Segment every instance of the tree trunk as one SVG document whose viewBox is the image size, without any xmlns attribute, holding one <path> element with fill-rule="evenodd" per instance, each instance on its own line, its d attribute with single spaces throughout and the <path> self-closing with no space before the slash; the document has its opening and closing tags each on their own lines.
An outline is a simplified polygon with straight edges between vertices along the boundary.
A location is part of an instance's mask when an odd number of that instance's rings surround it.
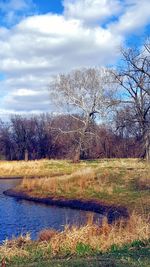
<svg viewBox="0 0 150 267">
<path fill-rule="evenodd" d="M 148 129 L 145 134 L 145 139 L 144 137 L 145 145 L 145 157 L 147 161 L 150 161 L 150 132 Z"/>
<path fill-rule="evenodd" d="M 27 148 L 25 151 L 25 161 L 28 161 L 29 157 L 29 154 Z"/>
<path fill-rule="evenodd" d="M 80 144 L 77 144 L 79 145 L 75 148 L 73 158 L 73 163 L 78 163 L 80 161 L 80 157 L 81 151 Z"/>
<path fill-rule="evenodd" d="M 79 140 L 78 141 L 75 147 L 74 152 L 73 158 L 73 162 L 76 163 L 80 161 L 81 153 L 82 146 L 85 140 L 86 132 L 88 128 L 90 119 L 90 117 L 88 117 L 86 121 L 85 126 L 83 128 L 81 133 L 80 134 Z"/>
</svg>

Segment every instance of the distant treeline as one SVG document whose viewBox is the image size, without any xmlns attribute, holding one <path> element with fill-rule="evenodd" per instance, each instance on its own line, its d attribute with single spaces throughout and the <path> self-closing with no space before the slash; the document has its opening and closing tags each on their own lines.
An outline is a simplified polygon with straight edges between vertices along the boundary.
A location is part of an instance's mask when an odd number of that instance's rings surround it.
<svg viewBox="0 0 150 267">
<path fill-rule="evenodd" d="M 0 122 L 0 151 L 1 159 L 12 160 L 32 160 L 45 158 L 54 159 L 74 159 L 75 149 L 80 139 L 79 126 L 79 120 L 74 120 L 72 116 L 68 115 L 64 115 L 54 116 L 46 114 L 30 117 L 25 117 L 16 115 L 12 117 L 9 122 Z M 81 145 L 80 159 L 110 158 L 142 157 L 142 149 L 140 133 L 136 127 L 136 126 L 125 120 L 125 115 L 129 113 L 121 111 L 115 118 L 113 124 L 98 124 L 90 122 L 89 129 L 85 135 Z"/>
</svg>

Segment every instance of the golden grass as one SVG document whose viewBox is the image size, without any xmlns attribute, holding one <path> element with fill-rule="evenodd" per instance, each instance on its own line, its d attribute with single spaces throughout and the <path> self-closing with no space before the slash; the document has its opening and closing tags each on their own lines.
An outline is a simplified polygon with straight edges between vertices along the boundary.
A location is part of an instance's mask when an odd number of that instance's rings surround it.
<svg viewBox="0 0 150 267">
<path fill-rule="evenodd" d="M 136 214 L 132 214 L 128 222 L 119 221 L 121 222 L 114 225 L 110 225 L 105 221 L 102 225 L 102 227 L 95 225 L 88 224 L 84 226 L 79 228 L 75 226 L 71 227 L 66 227 L 64 231 L 53 236 L 50 240 L 50 244 L 52 249 L 52 253 L 54 254 L 60 253 L 64 250 L 72 251 L 70 252 L 75 255 L 77 245 L 80 243 L 90 246 L 93 250 L 106 251 L 110 249 L 112 245 L 116 245 L 121 247 L 124 244 L 130 243 L 135 240 L 145 240 L 150 238 L 150 226 L 147 220 L 145 220 Z"/>
<path fill-rule="evenodd" d="M 77 166 L 72 164 L 68 161 L 64 160 L 36 160 L 32 161 L 26 161 L 28 162 L 22 161 L 0 161 L 0 177 L 22 176 L 28 176 L 26 177 L 35 176 L 33 177 L 38 176 L 36 177 L 43 176 L 49 176 L 62 175 L 67 173 L 71 173 Z"/>
<path fill-rule="evenodd" d="M 132 170 L 140 169 L 140 172 L 144 172 L 145 169 L 150 168 L 149 164 L 144 161 L 140 161 L 137 159 L 104 159 L 92 161 L 82 161 L 76 164 L 71 163 L 70 161 L 64 160 L 51 160 L 43 159 L 45 160 L 24 161 L 0 161 L 0 177 L 23 176 L 28 176 L 26 177 L 35 176 L 56 176 L 72 174 L 72 172 L 78 171 L 78 176 L 82 176 L 83 175 L 83 171 L 88 172 L 87 168 L 92 169 L 96 168 L 105 169 L 111 169 L 116 171 L 121 169 Z"/>
<path fill-rule="evenodd" d="M 18 190 L 22 190 L 33 196 L 46 197 L 52 196 L 56 197 L 79 198 L 100 200 L 109 204 L 124 205 L 131 211 L 139 209 L 142 213 L 146 206 L 146 210 L 150 211 L 150 196 L 149 192 L 150 184 L 150 166 L 146 162 L 135 159 L 120 159 L 110 160 L 84 161 L 78 164 L 73 164 L 66 161 L 47 161 L 44 163 L 50 167 L 48 175 L 41 175 L 41 178 L 36 177 L 31 179 L 29 175 L 24 178 Z M 61 173 L 59 168 L 56 168 L 61 165 Z M 39 162 L 40 167 L 41 162 Z"/>
<path fill-rule="evenodd" d="M 148 219 L 145 219 L 138 215 L 133 213 L 128 221 L 121 221 L 114 224 L 110 226 L 105 219 L 101 227 L 90 222 L 85 225 L 81 227 L 71 226 L 66 226 L 63 232 L 57 232 L 51 229 L 43 231 L 39 234 L 39 243 L 30 240 L 27 236 L 23 240 L 23 237 L 12 241 L 6 241 L 3 246 L 0 246 L 0 254 L 10 259 L 15 256 L 29 257 L 31 249 L 29 249 L 29 246 L 35 246 L 35 250 L 40 249 L 47 253 L 49 248 L 49 257 L 65 255 L 69 252 L 69 253 L 73 255 L 77 254 L 77 248 L 79 244 L 83 244 L 90 247 L 93 250 L 104 252 L 110 250 L 113 245 L 116 245 L 121 248 L 124 244 L 128 244 L 136 240 L 149 240 L 150 236 L 150 225 Z"/>
<path fill-rule="evenodd" d="M 0 256 L 1 254 L 3 258 L 8 257 L 6 258 L 10 259 L 15 256 L 16 257 L 28 257 L 29 253 L 28 252 L 25 248 L 25 245 L 30 244 L 32 242 L 29 234 L 28 233 L 24 236 L 21 235 L 21 236 L 15 239 L 9 240 L 5 240 L 3 244 L 3 245 L 0 246 Z"/>
<path fill-rule="evenodd" d="M 60 191 L 70 191 L 74 183 L 79 191 L 83 189 L 87 185 L 87 181 L 88 183 L 92 182 L 95 176 L 95 171 L 90 167 L 86 167 L 88 168 L 81 168 L 80 170 L 76 171 L 69 175 L 65 175 L 52 177 L 44 177 L 36 179 L 25 177 L 22 182 L 21 187 L 23 189 L 28 190 L 26 191 L 36 190 L 38 191 L 39 190 L 43 192 L 49 192 L 52 194 L 53 194 L 57 193 L 58 189 Z"/>
<path fill-rule="evenodd" d="M 26 161 L 10 162 L 0 161 L 0 177 L 24 176 L 22 183 L 18 188 L 18 190 L 22 190 L 33 196 L 46 197 L 54 196 L 55 197 L 80 198 L 89 199 L 95 199 L 111 204 L 123 205 L 130 209 L 131 211 L 140 209 L 140 213 L 146 206 L 146 210 L 150 211 L 150 196 L 149 192 L 150 184 L 150 166 L 147 162 L 136 159 L 100 159 L 102 160 L 82 161 L 76 164 L 74 164 L 66 160 L 39 160 L 24 162 Z"/>
<path fill-rule="evenodd" d="M 45 168 L 44 163 L 46 162 L 42 161 L 27 161 L 29 162 L 21 161 L 11 161 L 9 162 L 5 161 L 1 161 L 0 164 L 0 175 L 1 177 L 21 176 L 25 176 L 39 175 L 37 174 L 42 175 L 44 168 L 44 172 L 47 172 L 47 168 Z"/>
<path fill-rule="evenodd" d="M 28 177 L 24 177 L 23 181 L 22 182 L 21 187 L 26 189 L 29 190 L 41 189 L 41 191 L 48 191 L 52 193 L 57 193 L 58 188 L 63 190 L 66 191 L 74 186 L 76 187 L 78 191 L 83 191 L 86 187 L 91 186 L 98 186 L 102 188 L 107 185 L 109 181 L 108 178 L 108 173 L 106 169 L 105 173 L 103 170 L 103 174 L 102 176 L 97 173 L 99 169 L 94 169 L 91 167 L 84 167 L 79 170 L 74 172 L 69 175 L 58 176 L 52 177 L 43 177 L 35 179 L 32 179 Z M 95 182 L 95 185 L 92 183 Z"/>
</svg>

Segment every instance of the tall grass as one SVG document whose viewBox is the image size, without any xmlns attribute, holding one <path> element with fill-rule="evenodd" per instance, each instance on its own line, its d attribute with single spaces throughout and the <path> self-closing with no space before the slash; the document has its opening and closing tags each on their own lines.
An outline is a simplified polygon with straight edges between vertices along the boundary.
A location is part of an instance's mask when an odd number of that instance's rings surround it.
<svg viewBox="0 0 150 267">
<path fill-rule="evenodd" d="M 131 210 L 140 210 L 140 212 L 150 212 L 150 196 L 149 192 L 150 184 L 150 166 L 144 161 L 136 159 L 101 159 L 103 160 L 89 161 L 82 161 L 78 164 L 74 164 L 66 160 L 39 160 L 24 162 L 25 161 L 13 162 L 0 162 L 0 177 L 13 176 L 25 176 L 18 190 L 22 190 L 33 196 L 46 197 L 52 196 L 59 197 L 93 199 L 99 200 L 111 204 L 124 205 Z"/>
<path fill-rule="evenodd" d="M 150 226 L 147 221 L 140 217 L 135 214 L 132 214 L 128 222 L 121 221 L 113 225 L 109 225 L 105 220 L 101 227 L 94 225 L 88 224 L 84 226 L 79 228 L 75 226 L 70 227 L 66 227 L 64 231 L 55 235 L 50 239 L 50 243 L 52 251 L 54 255 L 63 251 L 70 251 L 71 254 L 75 254 L 76 252 L 77 245 L 80 243 L 90 246 L 92 249 L 100 251 L 106 251 L 110 249 L 114 244 L 121 247 L 124 243 L 125 244 L 129 243 L 135 240 L 145 240 L 150 238 Z"/>
<path fill-rule="evenodd" d="M 28 236 L 24 238 L 22 237 L 15 240 L 10 241 L 6 241 L 0 248 L 0 254 L 10 259 L 17 256 L 30 257 L 30 254 L 42 250 L 42 255 L 51 257 L 58 256 L 64 256 L 68 254 L 74 255 L 78 254 L 80 249 L 84 248 L 88 248 L 88 253 L 93 252 L 91 251 L 102 252 L 110 251 L 113 246 L 121 247 L 125 244 L 128 244 L 134 241 L 144 241 L 150 239 L 150 225 L 147 218 L 143 218 L 137 214 L 133 213 L 128 221 L 120 221 L 110 226 L 105 219 L 101 226 L 99 226 L 90 222 L 85 225 L 81 227 L 73 226 L 66 226 L 63 232 L 58 232 L 51 229 L 39 232 L 39 242 L 31 241 Z"/>
<path fill-rule="evenodd" d="M 25 190 L 32 191 L 30 190 L 36 191 L 40 190 L 42 192 L 50 192 L 51 194 L 55 194 L 59 192 L 70 192 L 68 191 L 72 189 L 73 185 L 79 192 L 83 192 L 83 188 L 84 190 L 89 184 L 91 185 L 95 176 L 95 171 L 90 167 L 86 167 L 88 168 L 83 168 L 77 171 L 76 171 L 69 175 L 58 176 L 52 177 L 44 177 L 37 179 L 33 179 L 26 177 L 22 180 L 21 188 L 24 188 Z"/>
<path fill-rule="evenodd" d="M 125 160 L 105 160 L 89 163 L 91 162 L 83 162 L 71 170 L 70 172 L 65 169 L 63 175 L 55 173 L 55 176 L 51 171 L 49 175 L 44 177 L 31 179 L 28 176 L 24 178 L 20 187 L 18 190 L 23 190 L 32 195 L 48 197 L 51 196 L 73 198 L 95 199 L 99 200 L 104 201 L 111 204 L 124 205 L 131 210 L 139 210 L 143 212 L 145 208 L 150 211 L 150 196 L 149 192 L 150 182 L 150 166 L 145 162 L 138 162 L 138 160 Z"/>
</svg>

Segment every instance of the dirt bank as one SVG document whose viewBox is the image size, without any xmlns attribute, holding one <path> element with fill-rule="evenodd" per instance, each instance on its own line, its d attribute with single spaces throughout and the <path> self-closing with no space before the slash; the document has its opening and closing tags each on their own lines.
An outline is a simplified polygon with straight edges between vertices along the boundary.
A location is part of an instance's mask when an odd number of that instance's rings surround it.
<svg viewBox="0 0 150 267">
<path fill-rule="evenodd" d="M 27 192 L 21 191 L 17 191 L 14 189 L 10 189 L 4 192 L 4 194 L 8 196 L 14 197 L 18 199 L 22 199 L 32 201 L 49 205 L 55 205 L 61 207 L 66 207 L 74 209 L 78 209 L 87 211 L 96 212 L 101 214 L 107 216 L 109 224 L 120 218 L 128 218 L 129 216 L 127 208 L 121 206 L 107 205 L 106 204 L 96 200 L 75 199 L 67 199 L 62 197 L 58 198 L 52 197 L 45 197 L 47 198 L 42 197 L 30 196 Z"/>
</svg>

